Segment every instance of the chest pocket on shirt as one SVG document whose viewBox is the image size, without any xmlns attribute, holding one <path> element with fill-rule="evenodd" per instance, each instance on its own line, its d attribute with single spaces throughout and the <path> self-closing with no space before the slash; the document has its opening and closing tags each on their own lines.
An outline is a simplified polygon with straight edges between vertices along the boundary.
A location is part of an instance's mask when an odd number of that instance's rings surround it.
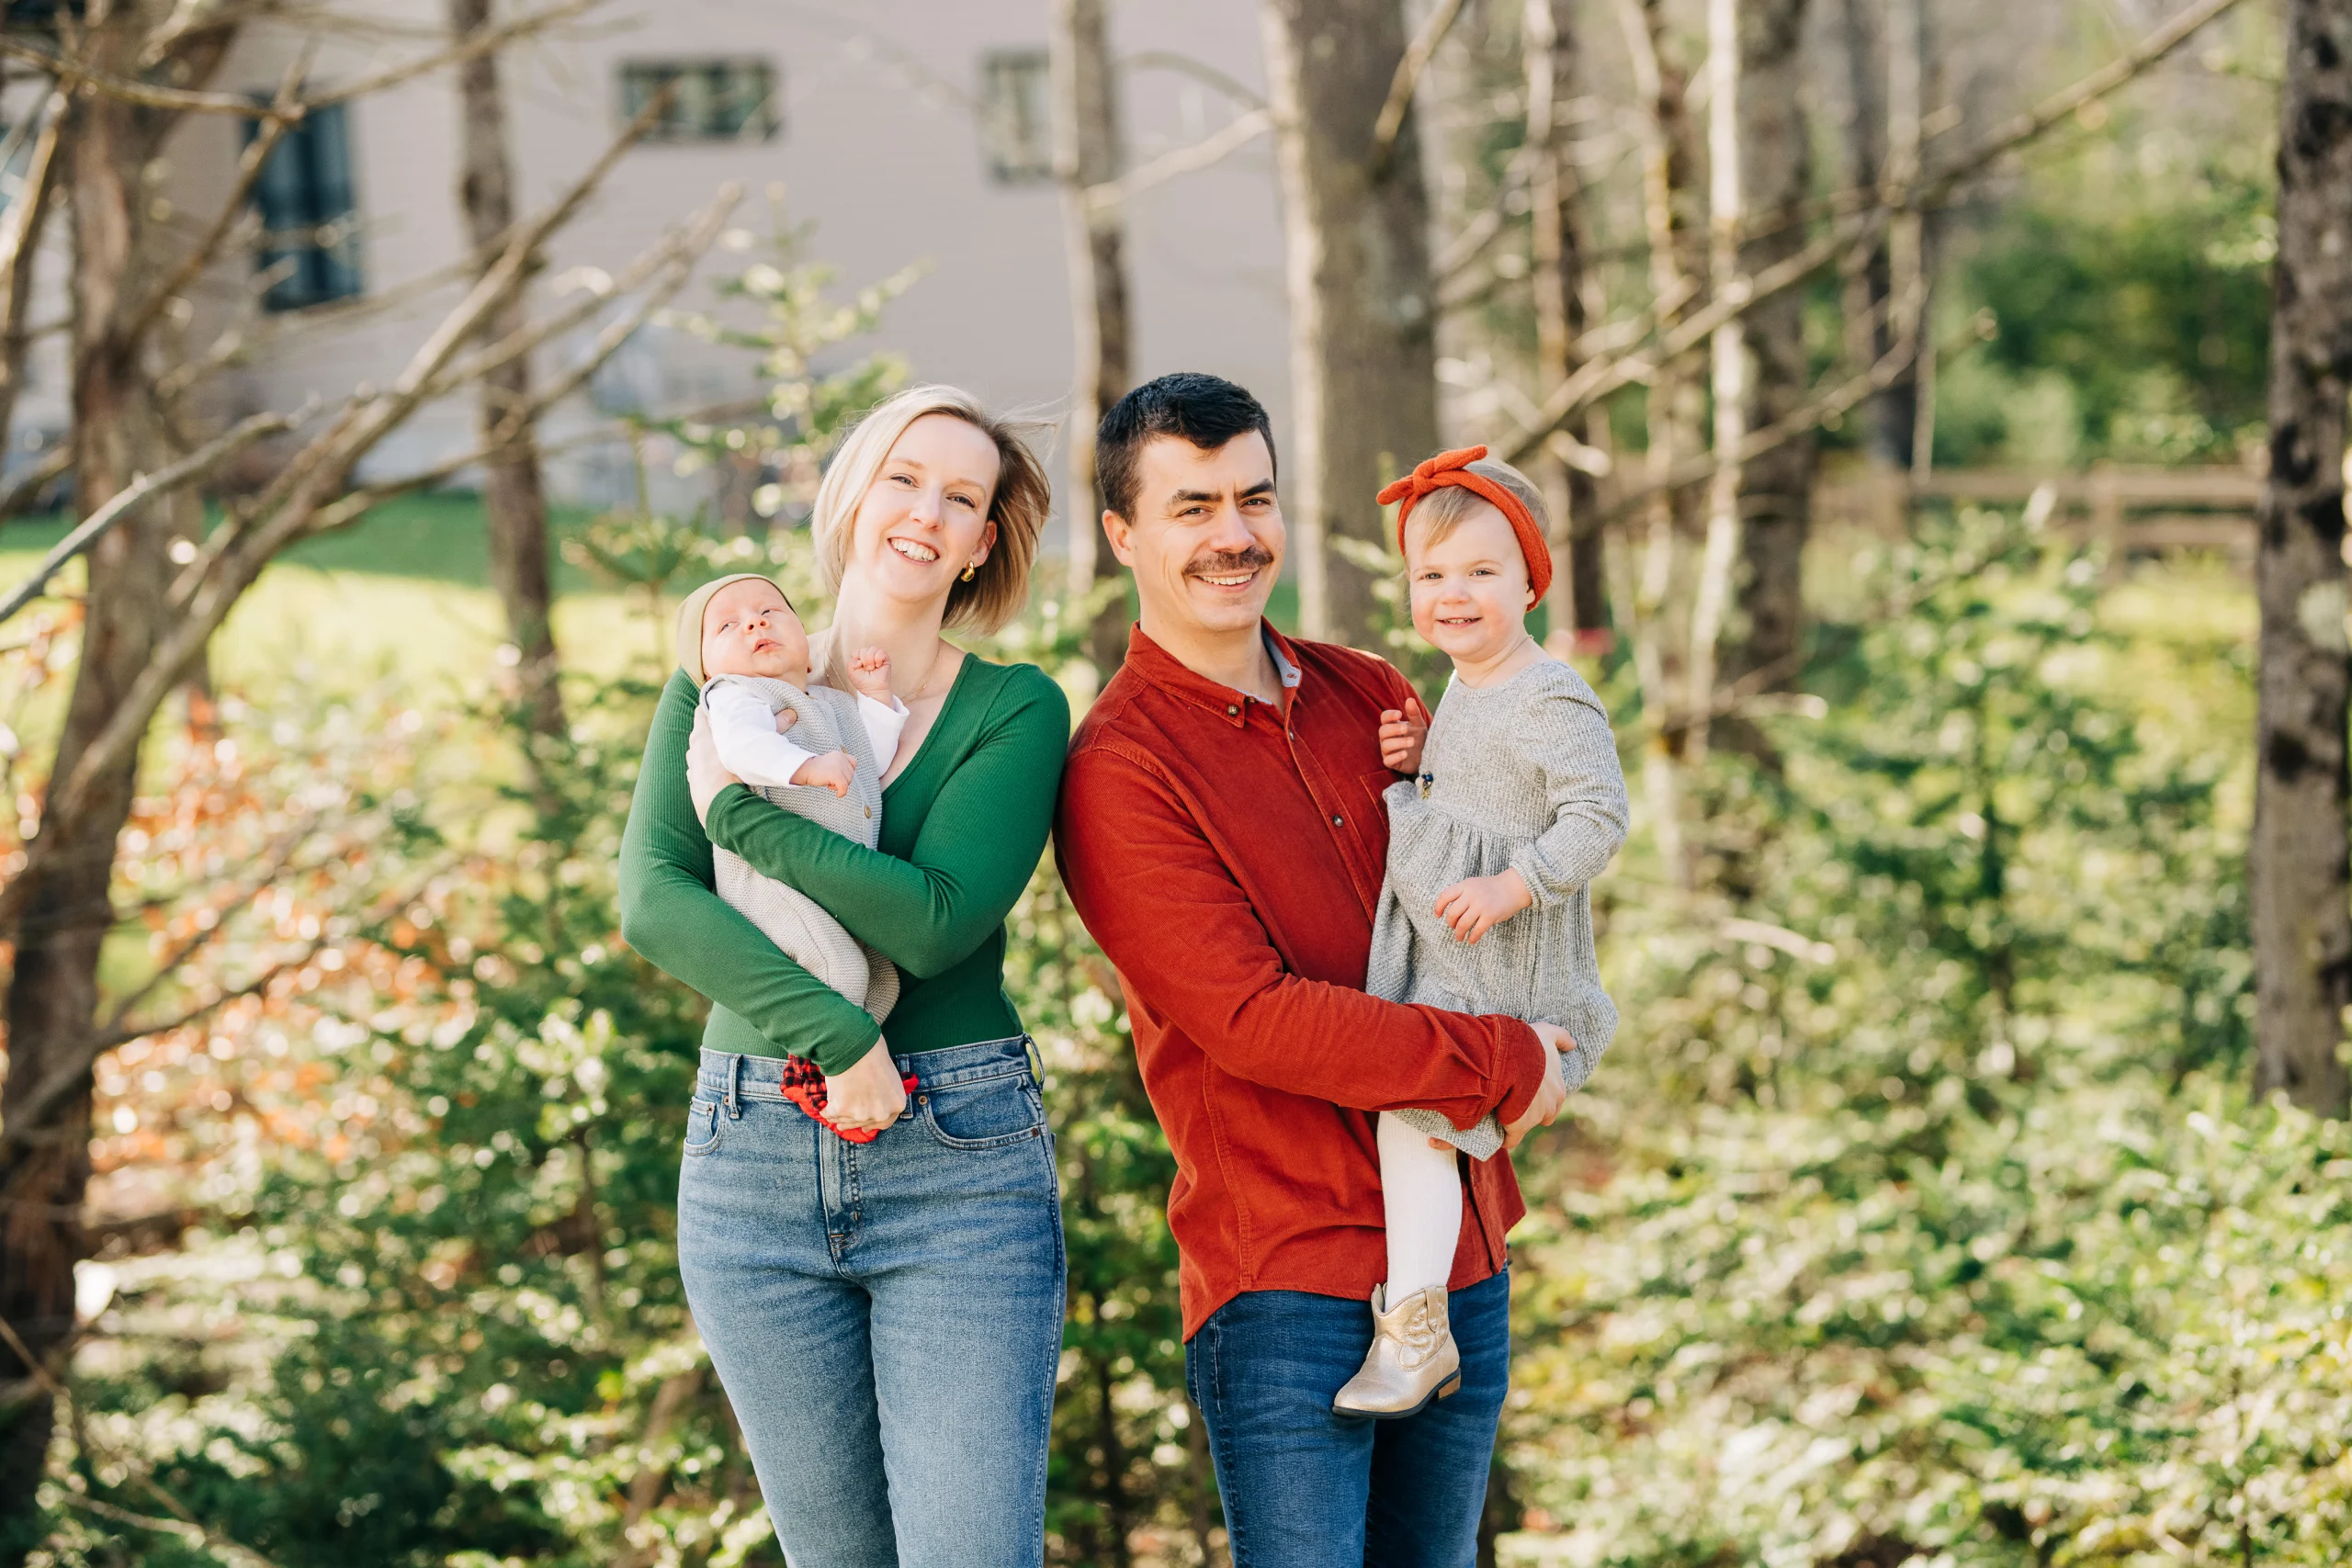
<svg viewBox="0 0 2352 1568">
<path fill-rule="evenodd" d="M 1386 790 L 1393 784 L 1401 781 L 1403 776 L 1386 768 L 1383 767 L 1362 775 L 1362 786 L 1369 796 L 1371 808 L 1377 814 L 1376 819 L 1385 823 L 1386 813 L 1385 797 Z"/>
</svg>

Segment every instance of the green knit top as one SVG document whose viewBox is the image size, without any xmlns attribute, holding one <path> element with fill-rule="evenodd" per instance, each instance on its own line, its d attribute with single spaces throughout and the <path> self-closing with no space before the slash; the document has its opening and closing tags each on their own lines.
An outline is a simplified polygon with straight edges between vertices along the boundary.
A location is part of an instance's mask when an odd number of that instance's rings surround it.
<svg viewBox="0 0 2352 1568">
<path fill-rule="evenodd" d="M 900 1055 L 1020 1034 L 1023 1026 L 1001 985 L 1006 918 L 1039 863 L 1049 832 L 1069 729 L 1068 699 L 1035 665 L 998 665 L 967 656 L 913 761 L 886 790 L 878 849 L 869 850 L 734 784 L 710 805 L 707 837 L 693 808 L 684 767 L 698 693 L 682 671 L 665 687 L 649 737 L 620 853 L 622 937 L 637 953 L 712 1000 L 705 1047 L 752 1055 L 802 1055 L 831 1074 L 854 1066 L 883 1033 Z M 902 991 L 886 1028 L 792 961 L 712 890 L 712 842 L 806 894 L 902 970 Z"/>
</svg>

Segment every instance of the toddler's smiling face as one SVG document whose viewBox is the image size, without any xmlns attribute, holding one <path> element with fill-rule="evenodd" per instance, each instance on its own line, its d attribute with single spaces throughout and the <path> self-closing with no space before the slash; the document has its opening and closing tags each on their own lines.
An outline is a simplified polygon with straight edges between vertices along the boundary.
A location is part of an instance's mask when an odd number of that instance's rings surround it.
<svg viewBox="0 0 2352 1568">
<path fill-rule="evenodd" d="M 776 678 L 805 688 L 810 673 L 810 655 L 806 631 L 781 591 L 766 580 L 747 580 L 729 584 L 713 596 L 704 609 L 701 651 L 705 675 L 731 674 Z"/>
<path fill-rule="evenodd" d="M 1459 663 L 1480 664 L 1501 654 L 1520 639 L 1532 596 L 1525 559 L 1511 525 L 1497 508 L 1482 500 L 1466 509 L 1456 525 L 1440 539 L 1432 540 L 1418 514 L 1408 517 L 1406 540 L 1411 620 L 1420 637 Z"/>
</svg>

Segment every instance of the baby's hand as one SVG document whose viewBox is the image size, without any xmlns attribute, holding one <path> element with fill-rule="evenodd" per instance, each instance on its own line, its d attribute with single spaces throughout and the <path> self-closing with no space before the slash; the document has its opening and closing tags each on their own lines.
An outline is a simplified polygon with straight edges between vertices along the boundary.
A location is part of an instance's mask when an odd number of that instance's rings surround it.
<svg viewBox="0 0 2352 1568">
<path fill-rule="evenodd" d="M 1440 893 L 1434 909 L 1437 918 L 1449 926 L 1459 942 L 1474 945 L 1490 929 L 1532 905 L 1532 894 L 1516 870 L 1509 869 L 1495 875 L 1464 879 Z"/>
<path fill-rule="evenodd" d="M 1429 726 L 1427 716 L 1417 699 L 1408 698 L 1408 710 L 1383 710 L 1378 732 L 1383 762 L 1393 771 L 1408 775 L 1419 774 Z"/>
<path fill-rule="evenodd" d="M 797 722 L 798 715 L 795 709 L 787 706 L 778 710 L 775 715 L 775 723 L 776 732 L 780 734 L 786 731 Z"/>
<path fill-rule="evenodd" d="M 806 761 L 791 776 L 790 782 L 797 785 L 829 788 L 839 797 L 845 797 L 856 770 L 856 760 L 846 751 L 837 750 Z"/>
<path fill-rule="evenodd" d="M 890 660 L 887 651 L 877 645 L 855 649 L 849 657 L 850 681 L 855 692 L 888 705 L 891 700 L 888 680 Z"/>
</svg>

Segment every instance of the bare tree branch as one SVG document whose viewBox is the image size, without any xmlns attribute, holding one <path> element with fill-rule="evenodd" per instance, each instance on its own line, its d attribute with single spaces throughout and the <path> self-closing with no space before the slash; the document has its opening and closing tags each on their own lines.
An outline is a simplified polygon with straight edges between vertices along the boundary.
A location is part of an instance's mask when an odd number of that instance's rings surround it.
<svg viewBox="0 0 2352 1568">
<path fill-rule="evenodd" d="M 214 262 L 219 248 L 246 209 L 246 201 L 264 166 L 294 121 L 289 112 L 297 105 L 300 87 L 312 57 L 312 48 L 306 44 L 288 69 L 271 107 L 285 112 L 269 115 L 243 151 L 229 194 L 215 219 L 173 272 L 133 315 L 126 340 L 135 342 L 142 336 L 160 314 Z"/>
<path fill-rule="evenodd" d="M 1161 69 L 1191 76 L 1218 91 L 1234 102 L 1250 109 L 1266 107 L 1264 97 L 1240 81 L 1211 64 L 1187 54 L 1173 51 L 1155 50 L 1137 51 L 1121 58 L 1117 63 L 1125 70 Z"/>
<path fill-rule="evenodd" d="M 25 581 L 0 605 L 0 623 L 10 618 L 37 597 L 51 577 L 74 556 L 86 549 L 146 501 L 206 474 L 231 455 L 264 436 L 291 429 L 308 415 L 300 410 L 292 415 L 269 412 L 252 415 L 181 460 L 141 479 L 116 494 L 55 546 Z"/>
<path fill-rule="evenodd" d="M 1375 180 L 1386 176 L 1396 143 L 1421 78 L 1437 50 L 1463 10 L 1464 0 L 1440 0 L 1403 54 L 1384 103 L 1374 121 L 1369 162 Z"/>
<path fill-rule="evenodd" d="M 460 43 L 399 64 L 304 100 L 304 110 L 330 106 L 379 92 L 432 72 L 487 54 L 526 37 L 582 15 L 605 0 L 565 0 L 543 10 L 469 35 Z"/>
<path fill-rule="evenodd" d="M 2203 27 L 2240 4 L 2242 0 L 2199 0 L 2128 53 L 2010 119 L 1929 175 L 1859 196 L 1857 207 L 1824 235 L 1779 263 L 1754 275 L 1728 278 L 1698 312 L 1674 322 L 1652 350 L 1614 359 L 1593 359 L 1544 397 L 1535 424 L 1492 443 L 1510 461 L 1520 461 L 1558 425 L 1583 409 L 1696 347 L 1725 321 L 1804 279 L 1850 246 L 1871 243 L 1897 213 L 1931 209 L 1987 164 L 2040 136 L 2084 106 L 2115 90 L 2161 62 Z"/>
<path fill-rule="evenodd" d="M 479 33 L 462 43 L 401 62 L 316 96 L 294 103 L 260 105 L 241 95 L 183 89 L 97 71 L 62 52 L 12 33 L 0 32 L 0 58 L 20 59 L 57 77 L 62 83 L 145 107 L 223 115 L 266 121 L 299 122 L 311 110 L 377 92 L 502 47 L 520 38 L 585 12 L 602 0 L 566 0 L 545 10 Z"/>
<path fill-rule="evenodd" d="M 351 466 L 428 397 L 447 360 L 522 278 L 524 263 L 549 230 L 572 213 L 660 106 L 659 99 L 554 209 L 519 233 L 504 256 L 420 348 L 390 390 L 355 400 L 286 468 L 290 478 L 266 523 L 238 530 L 235 541 L 215 557 L 207 578 L 188 598 L 182 618 L 164 638 L 105 729 L 95 739 L 61 790 L 52 788 L 47 810 L 70 812 L 95 779 L 133 748 L 170 689 L 269 560 L 287 545 L 314 530 L 320 515 L 345 486 Z M 740 187 L 729 184 L 690 229 L 677 256 L 681 280 L 740 199 Z M 593 356 L 545 394 L 558 398 L 582 383 L 628 333 L 608 328 Z M 0 928 L 12 919 L 15 893 L 29 879 L 21 874 L 0 897 Z M 45 832 L 27 852 L 36 855 L 47 839 Z"/>
<path fill-rule="evenodd" d="M 1084 194 L 1090 208 L 1098 210 L 1116 205 L 1167 180 L 1212 165 L 1273 128 L 1272 110 L 1261 107 L 1239 115 L 1197 143 L 1165 153 L 1114 180 L 1088 187 Z"/>
<path fill-rule="evenodd" d="M 238 95 L 181 89 L 102 73 L 15 33 L 0 32 L 0 58 L 19 59 L 40 68 L 71 87 L 83 88 L 140 107 L 254 118 L 276 112 Z"/>
<path fill-rule="evenodd" d="M 72 465 L 73 453 L 70 444 L 61 442 L 0 491 L 0 522 L 15 516 L 32 502 L 44 488 L 63 475 Z"/>
<path fill-rule="evenodd" d="M 1747 433 L 1736 449 L 1736 461 L 1745 464 L 1845 413 L 1873 394 L 1899 381 L 1917 357 L 1917 337 L 1902 337 L 1872 366 L 1826 389 L 1774 422 Z M 1677 464 L 1661 478 L 1652 478 L 1613 498 L 1603 521 L 1613 521 L 1640 502 L 1663 491 L 1678 490 L 1709 479 L 1726 464 L 1722 455 L 1709 450 Z M 1987 340 L 1994 334 L 1990 316 L 1981 315 L 1967 329 L 1938 345 L 1939 354 L 1953 354 Z"/>
</svg>

